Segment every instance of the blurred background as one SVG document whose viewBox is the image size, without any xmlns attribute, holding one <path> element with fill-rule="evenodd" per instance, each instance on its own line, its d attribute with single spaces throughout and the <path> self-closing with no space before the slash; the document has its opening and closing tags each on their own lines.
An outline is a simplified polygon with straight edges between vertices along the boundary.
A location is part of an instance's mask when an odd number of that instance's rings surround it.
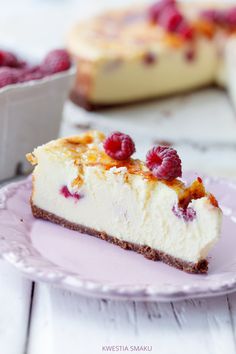
<svg viewBox="0 0 236 354">
<path fill-rule="evenodd" d="M 143 157 L 152 144 L 162 144 L 174 146 L 182 157 L 184 170 L 198 171 L 202 174 L 227 177 L 236 179 L 236 116 L 226 91 L 210 88 L 195 92 L 153 102 L 131 106 L 127 108 L 112 109 L 96 113 L 86 112 L 67 101 L 64 109 L 63 120 L 60 135 L 74 134 L 89 129 L 100 129 L 106 132 L 120 130 L 131 134 L 135 139 L 139 156 Z M 124 5 L 142 3 L 146 1 L 128 0 L 22 0 L 10 0 L 6 1 L 0 0 L 1 9 L 0 14 L 0 45 L 20 53 L 29 58 L 40 58 L 51 49 L 59 47 L 65 47 L 67 33 L 71 26 L 77 21 L 107 9 Z"/>
</svg>

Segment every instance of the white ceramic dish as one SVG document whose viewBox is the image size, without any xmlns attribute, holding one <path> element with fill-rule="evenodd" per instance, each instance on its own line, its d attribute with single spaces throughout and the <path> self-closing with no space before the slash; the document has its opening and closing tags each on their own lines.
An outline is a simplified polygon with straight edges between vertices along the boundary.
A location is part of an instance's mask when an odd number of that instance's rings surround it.
<svg viewBox="0 0 236 354">
<path fill-rule="evenodd" d="M 70 70 L 37 80 L 24 83 L 6 86 L 0 89 L 0 180 L 12 177 L 20 170 L 22 173 L 29 170 L 30 166 L 25 159 L 25 154 L 31 151 L 35 146 L 40 145 L 58 136 L 61 121 L 63 106 L 66 99 L 74 77 L 75 77 L 75 69 L 73 66 Z"/>
</svg>

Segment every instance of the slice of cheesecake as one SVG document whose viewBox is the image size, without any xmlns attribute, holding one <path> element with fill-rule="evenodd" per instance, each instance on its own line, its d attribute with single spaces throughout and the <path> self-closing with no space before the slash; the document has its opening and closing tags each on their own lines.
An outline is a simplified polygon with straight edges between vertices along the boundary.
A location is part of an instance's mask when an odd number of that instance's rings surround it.
<svg viewBox="0 0 236 354">
<path fill-rule="evenodd" d="M 236 34 L 236 7 L 223 2 L 213 3 L 195 2 L 187 3 L 183 1 L 167 0 L 159 0 L 152 6 L 136 6 L 132 8 L 110 11 L 76 25 L 71 31 L 68 37 L 68 49 L 77 64 L 77 79 L 71 96 L 72 100 L 87 109 L 92 109 L 145 100 L 217 84 L 231 91 L 235 91 L 234 84 L 232 87 L 231 71 L 235 72 L 234 65 L 228 66 L 229 62 L 226 58 L 233 45 L 227 50 L 227 43 Z M 234 92 L 231 96 L 235 96 Z"/>
<path fill-rule="evenodd" d="M 27 158 L 35 167 L 33 174 L 33 187 L 31 199 L 32 212 L 35 217 L 44 219 L 83 233 L 95 236 L 129 250 L 133 250 L 152 260 L 160 260 L 168 264 L 185 271 L 195 273 L 207 273 L 208 265 L 207 254 L 220 237 L 221 217 L 221 211 L 214 196 L 206 191 L 200 177 L 188 186 L 180 179 L 175 177 L 181 176 L 181 162 L 175 150 L 167 147 L 155 147 L 148 152 L 146 163 L 130 157 L 135 150 L 134 144 L 131 138 L 125 134 L 115 133 L 106 138 L 102 133 L 95 131 L 90 131 L 81 135 L 55 140 L 35 149 Z"/>
</svg>

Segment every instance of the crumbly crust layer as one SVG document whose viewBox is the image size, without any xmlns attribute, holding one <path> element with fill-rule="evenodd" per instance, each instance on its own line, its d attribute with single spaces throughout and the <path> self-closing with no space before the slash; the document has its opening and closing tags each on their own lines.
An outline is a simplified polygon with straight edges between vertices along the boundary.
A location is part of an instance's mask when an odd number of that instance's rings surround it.
<svg viewBox="0 0 236 354">
<path fill-rule="evenodd" d="M 33 204 L 31 199 L 31 206 L 34 217 L 46 220 L 60 225 L 66 228 L 90 235 L 95 236 L 101 239 L 111 243 L 119 246 L 124 249 L 134 251 L 143 255 L 144 257 L 154 261 L 161 261 L 171 266 L 189 273 L 196 273 L 202 274 L 207 273 L 208 269 L 208 261 L 205 259 L 200 261 L 196 263 L 187 262 L 183 260 L 179 259 L 160 251 L 153 249 L 150 247 L 136 244 L 120 240 L 118 238 L 108 235 L 104 232 L 98 231 L 85 226 L 70 222 L 64 219 L 42 209 Z"/>
</svg>

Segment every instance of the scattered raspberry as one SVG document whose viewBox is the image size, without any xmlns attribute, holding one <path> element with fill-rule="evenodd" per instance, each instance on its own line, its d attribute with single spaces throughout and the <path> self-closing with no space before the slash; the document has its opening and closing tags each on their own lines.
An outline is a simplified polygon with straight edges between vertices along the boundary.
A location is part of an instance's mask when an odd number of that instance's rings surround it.
<svg viewBox="0 0 236 354">
<path fill-rule="evenodd" d="M 188 41 L 193 39 L 194 35 L 194 31 L 177 7 L 176 1 L 170 0 L 162 0 L 155 4 L 149 8 L 149 13 L 148 13 L 150 21 L 154 23 L 157 23 L 164 28 L 167 32 L 171 32 L 181 36 L 183 39 Z"/>
<path fill-rule="evenodd" d="M 17 70 L 15 69 L 10 68 L 6 67 L 0 67 L 0 88 L 1 88 L 5 86 L 17 83 L 18 81 L 19 74 Z"/>
<path fill-rule="evenodd" d="M 169 6 L 164 9 L 159 16 L 159 20 L 158 22 L 163 28 L 169 32 L 174 32 L 183 20 L 183 16 L 182 15 L 175 6 Z"/>
<path fill-rule="evenodd" d="M 231 28 L 233 27 L 234 29 L 236 26 L 236 7 L 232 7 L 232 8 L 225 10 L 221 10 L 209 9 L 201 12 L 200 17 L 201 15 L 201 18 L 209 22 L 213 23 L 217 25 L 224 26 Z"/>
<path fill-rule="evenodd" d="M 106 153 L 112 158 L 116 160 L 127 160 L 135 151 L 135 145 L 133 141 L 130 136 L 119 132 L 115 132 L 108 136 L 104 142 L 104 148 Z"/>
<path fill-rule="evenodd" d="M 77 200 L 81 199 L 83 197 L 78 193 L 71 193 L 66 185 L 64 186 L 60 189 L 60 193 L 66 198 L 72 197 L 73 198 Z"/>
<path fill-rule="evenodd" d="M 214 9 L 207 9 L 209 10 L 205 10 L 200 13 L 200 17 L 205 20 L 211 22 L 216 22 L 218 15 L 218 11 L 217 11 Z"/>
<path fill-rule="evenodd" d="M 148 16 L 151 22 L 155 23 L 158 21 L 159 17 L 165 8 L 169 6 L 174 6 L 176 5 L 176 1 L 174 0 L 162 0 L 153 4 L 149 9 Z"/>
<path fill-rule="evenodd" d="M 57 49 L 50 52 L 49 53 L 45 58 L 42 65 L 42 70 L 46 73 L 51 74 L 61 72 L 69 69 L 71 65 L 71 63 L 69 55 L 66 50 L 61 49 Z"/>
<path fill-rule="evenodd" d="M 193 40 L 194 36 L 194 30 L 184 19 L 179 25 L 176 30 L 176 31 L 184 40 L 189 41 Z"/>
<path fill-rule="evenodd" d="M 228 10 L 225 16 L 225 20 L 228 25 L 232 27 L 235 27 L 236 25 L 236 7 L 233 7 L 235 8 L 230 8 L 232 9 Z"/>
<path fill-rule="evenodd" d="M 25 64 L 26 63 L 22 61 L 17 58 L 17 56 L 10 52 L 1 50 L 0 53 L 0 66 L 5 66 L 15 68 L 19 68 L 24 66 Z"/>
<path fill-rule="evenodd" d="M 177 151 L 172 148 L 167 147 L 163 146 L 157 146 L 149 150 L 146 156 L 146 165 L 152 172 L 155 177 L 169 181 L 171 181 L 178 177 L 181 177 L 182 175 L 181 161 L 177 153 Z"/>
<path fill-rule="evenodd" d="M 196 211 L 191 207 L 183 208 L 178 206 L 178 205 L 174 205 L 172 209 L 173 212 L 176 217 L 181 218 L 186 222 L 193 221 L 196 217 Z"/>
<path fill-rule="evenodd" d="M 156 54 L 155 54 L 151 52 L 147 52 L 143 57 L 143 60 L 144 64 L 149 65 L 151 65 L 155 63 L 157 59 L 157 58 Z"/>
<path fill-rule="evenodd" d="M 189 50 L 185 53 L 185 57 L 187 61 L 192 62 L 195 58 L 196 55 L 195 50 L 191 49 Z"/>
</svg>

